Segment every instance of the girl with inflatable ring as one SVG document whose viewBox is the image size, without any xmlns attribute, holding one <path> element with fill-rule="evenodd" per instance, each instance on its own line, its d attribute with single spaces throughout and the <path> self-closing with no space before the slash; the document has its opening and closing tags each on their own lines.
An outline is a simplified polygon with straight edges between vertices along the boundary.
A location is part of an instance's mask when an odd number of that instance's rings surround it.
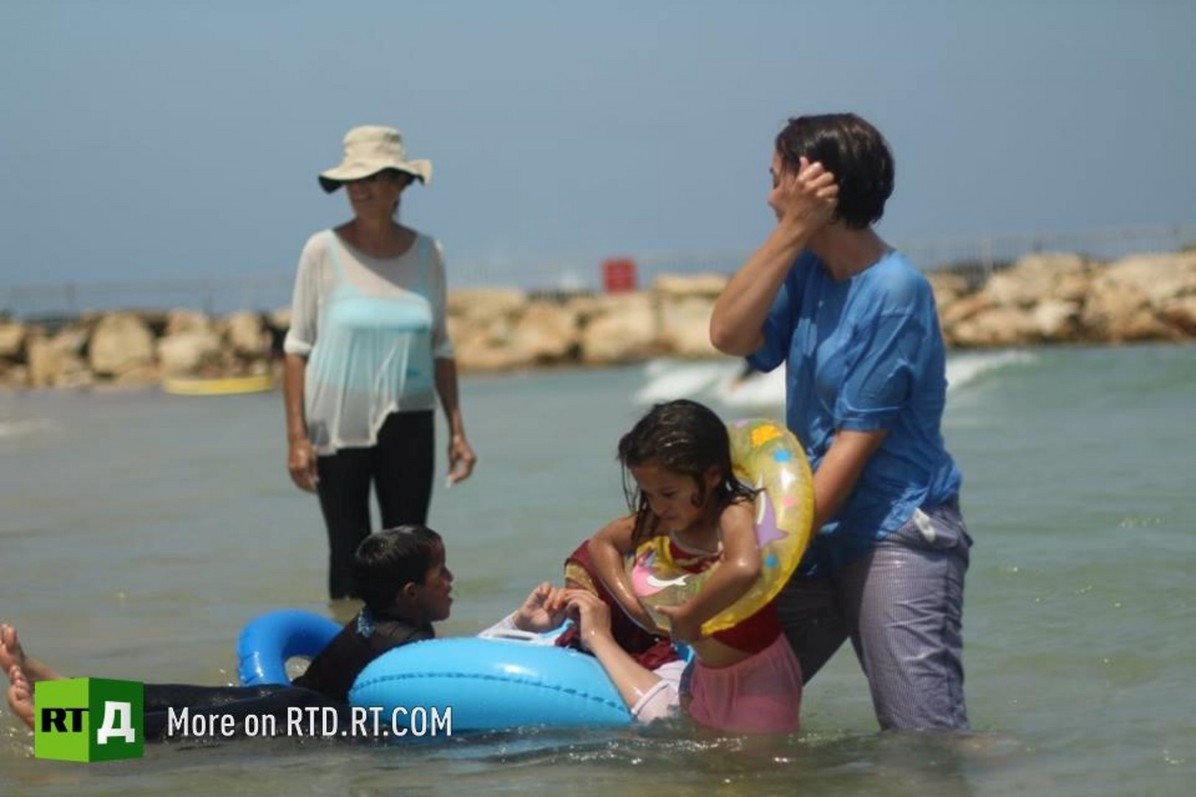
<svg viewBox="0 0 1196 797">
<path fill-rule="evenodd" d="M 878 723 L 885 730 L 967 729 L 961 637 L 964 581 L 971 542 L 959 511 L 960 473 L 944 446 L 941 429 L 946 390 L 945 349 L 931 289 L 924 276 L 872 229 L 893 189 L 894 165 L 888 146 L 875 127 L 854 114 L 794 117 L 775 139 L 769 204 L 778 220 L 769 236 L 732 277 L 713 308 L 711 342 L 724 353 L 746 356 L 760 371 L 786 364 L 786 421 L 808 454 L 813 471 L 817 535 L 778 603 L 784 627 L 808 680 L 849 636 L 869 683 Z"/>
<path fill-rule="evenodd" d="M 675 563 L 692 572 L 710 570 L 699 591 L 679 606 L 657 605 L 653 611 L 667 623 L 674 640 L 690 643 L 696 657 L 689 687 L 688 714 L 700 724 L 735 733 L 797 731 L 802 684 L 799 664 L 781 631 L 773 602 L 728 630 L 705 637 L 701 627 L 748 592 L 761 576 L 762 564 L 754 523 L 755 491 L 742 484 L 734 475 L 727 428 L 714 412 L 695 401 L 679 400 L 654 406 L 619 442 L 618 458 L 635 485 L 626 484 L 632 513 L 607 525 L 590 540 L 589 551 L 597 574 L 626 613 L 646 628 L 654 628 L 658 623 L 641 604 L 624 563 L 643 543 L 665 537 Z"/>
</svg>

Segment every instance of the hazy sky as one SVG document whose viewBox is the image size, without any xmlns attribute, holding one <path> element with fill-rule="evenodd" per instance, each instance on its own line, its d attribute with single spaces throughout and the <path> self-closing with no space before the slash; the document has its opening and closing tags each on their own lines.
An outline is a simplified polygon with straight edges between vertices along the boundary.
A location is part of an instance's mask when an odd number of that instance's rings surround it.
<svg viewBox="0 0 1196 797">
<path fill-rule="evenodd" d="M 339 162 L 341 136 L 352 125 L 377 122 L 402 128 L 412 155 L 434 160 L 435 179 L 405 195 L 402 219 L 443 239 L 451 266 L 556 260 L 594 264 L 605 255 L 748 250 L 760 240 L 773 220 L 765 204 L 772 139 L 789 115 L 853 109 L 879 126 L 896 152 L 898 184 L 880 231 L 893 241 L 1196 221 L 1196 3 L 1191 0 L 1121 2 L 1044 0 L 696 2 L 638 0 L 443 2 L 89 0 L 0 0 L 0 235 L 0 284 L 291 271 L 308 234 L 347 218 L 345 199 L 320 192 L 315 173 Z"/>
</svg>

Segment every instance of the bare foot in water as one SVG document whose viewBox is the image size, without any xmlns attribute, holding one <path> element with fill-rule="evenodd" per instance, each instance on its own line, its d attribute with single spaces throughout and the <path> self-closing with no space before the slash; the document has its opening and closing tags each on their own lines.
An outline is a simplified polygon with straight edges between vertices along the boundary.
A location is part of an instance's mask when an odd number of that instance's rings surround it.
<svg viewBox="0 0 1196 797">
<path fill-rule="evenodd" d="M 32 730 L 34 723 L 34 705 L 32 688 L 23 671 L 19 665 L 13 664 L 7 671 L 10 682 L 6 695 L 9 709 Z"/>
<path fill-rule="evenodd" d="M 0 624 L 0 670 L 6 673 L 15 665 L 21 669 L 23 675 L 29 683 L 34 683 L 41 680 L 55 680 L 63 677 L 43 662 L 27 655 L 20 644 L 15 627 L 7 624 Z"/>
</svg>

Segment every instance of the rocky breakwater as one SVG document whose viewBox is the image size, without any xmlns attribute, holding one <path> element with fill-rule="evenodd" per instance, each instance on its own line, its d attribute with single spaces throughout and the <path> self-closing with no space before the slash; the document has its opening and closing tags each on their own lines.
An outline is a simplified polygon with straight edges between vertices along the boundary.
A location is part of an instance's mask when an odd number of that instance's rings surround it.
<svg viewBox="0 0 1196 797">
<path fill-rule="evenodd" d="M 238 312 L 216 319 L 192 310 L 168 311 L 125 311 L 86 314 L 66 322 L 53 324 L 0 322 L 0 386 L 40 388 L 86 388 L 99 385 L 137 387 L 153 385 L 170 376 L 223 376 L 265 374 L 271 370 L 278 330 L 269 317 L 253 312 Z"/>
<path fill-rule="evenodd" d="M 930 273 L 946 341 L 954 348 L 1004 347 L 1040 344 L 1196 341 L 1196 251 L 1173 254 L 1135 256 L 1107 263 L 1072 254 L 1035 254 L 997 271 L 985 282 L 947 271 Z M 659 276 L 646 291 L 612 294 L 546 295 L 511 289 L 461 289 L 449 293 L 448 323 L 462 371 L 502 371 L 569 365 L 603 366 L 662 356 L 701 359 L 720 357 L 708 340 L 708 323 L 713 303 L 727 281 L 723 275 L 675 276 Z M 43 325 L 0 321 L 0 387 L 146 386 L 175 375 L 225 376 L 258 374 L 277 369 L 290 314 L 285 309 L 268 314 L 241 312 L 215 319 L 190 310 L 88 314 L 51 329 Z"/>
<path fill-rule="evenodd" d="M 452 291 L 448 301 L 448 323 L 461 369 L 468 371 L 496 371 L 567 364 L 604 365 L 633 362 L 656 356 L 668 356 L 699 359 L 721 356 L 709 343 L 708 326 L 713 303 L 727 281 L 720 275 L 660 276 L 647 291 L 619 293 L 552 296 L 538 296 L 507 288 Z"/>
<path fill-rule="evenodd" d="M 1036 254 L 1021 258 L 1010 267 L 999 270 L 976 289 L 964 277 L 949 273 L 929 274 L 936 295 L 942 328 L 949 346 L 960 348 L 1001 347 L 1048 343 L 1076 343 L 1113 344 L 1159 341 L 1179 342 L 1196 340 L 1196 250 L 1177 253 L 1138 255 L 1111 262 L 1090 259 L 1074 254 Z"/>
<path fill-rule="evenodd" d="M 1059 343 L 1118 343 L 1196 341 L 1196 251 L 1173 254 L 1140 255 L 1109 263 L 1071 254 L 1035 254 L 1023 258 L 983 280 L 950 271 L 929 273 L 948 346 L 959 348 L 1002 347 Z M 699 359 L 720 357 L 708 340 L 708 325 L 713 302 L 727 282 L 724 275 L 662 276 L 646 292 L 565 298 L 557 302 L 533 298 L 514 290 L 458 291 L 449 298 L 449 323 L 461 366 L 467 370 L 505 370 L 566 363 L 604 365 L 667 356 Z"/>
</svg>

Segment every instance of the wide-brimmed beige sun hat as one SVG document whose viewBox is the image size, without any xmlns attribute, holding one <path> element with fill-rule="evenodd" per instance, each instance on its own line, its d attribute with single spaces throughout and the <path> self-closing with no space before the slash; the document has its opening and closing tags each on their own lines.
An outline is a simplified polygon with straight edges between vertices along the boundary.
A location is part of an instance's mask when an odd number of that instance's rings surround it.
<svg viewBox="0 0 1196 797">
<path fill-rule="evenodd" d="M 343 138 L 344 158 L 339 165 L 320 174 L 319 181 L 324 190 L 329 193 L 336 191 L 344 182 L 368 177 L 385 169 L 395 169 L 411 175 L 425 184 L 430 181 L 433 166 L 429 160 L 407 160 L 400 130 L 385 126 L 367 125 L 353 128 Z"/>
</svg>

